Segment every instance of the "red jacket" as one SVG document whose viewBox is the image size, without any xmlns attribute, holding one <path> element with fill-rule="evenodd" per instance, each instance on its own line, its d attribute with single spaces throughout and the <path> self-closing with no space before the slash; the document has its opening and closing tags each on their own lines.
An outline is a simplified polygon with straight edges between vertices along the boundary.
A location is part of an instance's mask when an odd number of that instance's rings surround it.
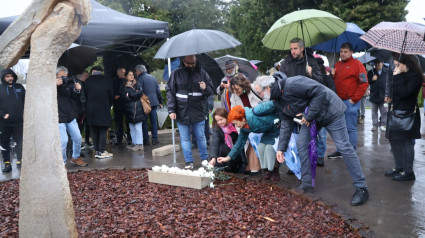
<svg viewBox="0 0 425 238">
<path fill-rule="evenodd" d="M 343 100 L 351 99 L 355 103 L 359 101 L 363 96 L 369 85 L 365 68 L 361 62 L 351 57 L 345 61 L 340 61 L 335 64 L 335 72 L 334 79 L 337 92 L 338 96 Z"/>
</svg>

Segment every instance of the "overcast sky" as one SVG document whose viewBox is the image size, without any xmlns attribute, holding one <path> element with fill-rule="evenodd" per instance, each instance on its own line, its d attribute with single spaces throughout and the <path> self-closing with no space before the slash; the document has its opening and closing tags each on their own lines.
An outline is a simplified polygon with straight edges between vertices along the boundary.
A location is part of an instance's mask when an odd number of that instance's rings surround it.
<svg viewBox="0 0 425 238">
<path fill-rule="evenodd" d="M 31 3 L 31 0 L 0 0 L 1 4 L 0 11 L 0 18 L 3 17 L 17 15 L 24 11 L 27 6 Z M 406 17 L 406 21 L 417 22 L 425 24 L 425 0 L 411 0 L 406 9 L 409 10 L 409 14 Z"/>
</svg>

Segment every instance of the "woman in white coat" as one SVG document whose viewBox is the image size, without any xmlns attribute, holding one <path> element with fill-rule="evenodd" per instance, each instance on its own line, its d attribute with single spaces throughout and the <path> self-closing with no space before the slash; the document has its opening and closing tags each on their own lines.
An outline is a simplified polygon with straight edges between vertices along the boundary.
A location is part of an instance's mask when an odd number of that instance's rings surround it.
<svg viewBox="0 0 425 238">
<path fill-rule="evenodd" d="M 230 99 L 231 105 L 232 108 L 238 105 L 245 107 L 253 108 L 262 101 L 260 97 L 253 92 L 250 80 L 246 78 L 245 74 L 239 73 L 230 80 L 230 88 L 232 92 L 232 95 Z M 245 146 L 245 150 L 247 161 L 246 171 L 255 174 L 261 170 L 259 159 L 251 145 L 247 142 Z"/>
</svg>

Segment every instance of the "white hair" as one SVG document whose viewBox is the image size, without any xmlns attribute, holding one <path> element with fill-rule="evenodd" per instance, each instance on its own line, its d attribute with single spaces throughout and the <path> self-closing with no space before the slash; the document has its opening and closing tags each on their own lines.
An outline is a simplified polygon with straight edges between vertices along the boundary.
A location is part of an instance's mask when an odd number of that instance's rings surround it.
<svg viewBox="0 0 425 238">
<path fill-rule="evenodd" d="M 135 69 L 138 71 L 143 72 L 141 73 L 147 72 L 147 70 L 145 66 L 146 65 L 136 65 Z"/>
<path fill-rule="evenodd" d="M 62 71 L 66 73 L 67 75 L 68 73 L 68 69 L 67 68 L 63 66 L 58 66 L 60 67 L 57 67 L 56 71 L 56 75 L 60 74 L 58 73 Z"/>
<path fill-rule="evenodd" d="M 274 77 L 272 76 L 261 76 L 257 77 L 254 83 L 254 85 L 258 85 L 260 86 L 262 90 L 267 87 L 270 87 L 275 81 Z"/>
</svg>

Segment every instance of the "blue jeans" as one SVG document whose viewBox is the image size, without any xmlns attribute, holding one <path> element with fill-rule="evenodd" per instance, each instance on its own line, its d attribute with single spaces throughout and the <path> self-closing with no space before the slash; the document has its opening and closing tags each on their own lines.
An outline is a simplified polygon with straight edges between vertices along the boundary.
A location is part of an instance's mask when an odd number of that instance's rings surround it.
<svg viewBox="0 0 425 238">
<path fill-rule="evenodd" d="M 191 150 L 191 136 L 190 127 L 193 127 L 201 160 L 205 160 L 208 159 L 207 148 L 205 134 L 204 129 L 205 131 L 205 121 L 202 121 L 193 123 L 187 125 L 176 122 L 179 130 L 181 141 L 181 145 L 184 155 L 186 163 L 187 162 L 193 162 L 193 158 Z"/>
<path fill-rule="evenodd" d="M 367 188 L 366 180 L 364 175 L 356 152 L 350 143 L 348 134 L 346 126 L 345 118 L 342 116 L 336 119 L 330 124 L 325 127 L 328 132 L 333 140 L 336 146 L 338 151 L 342 154 L 347 168 L 353 181 L 354 187 L 359 188 Z M 308 144 L 310 140 L 310 130 L 307 126 L 303 125 L 301 128 L 299 135 L 297 139 L 297 146 L 300 158 L 301 166 L 301 181 L 308 185 L 312 184 L 311 168 L 310 163 L 308 152 Z"/>
<path fill-rule="evenodd" d="M 148 131 L 149 133 L 148 126 L 148 118 L 149 118 L 151 123 L 152 141 L 157 141 L 158 139 L 158 134 L 157 115 L 157 107 L 155 106 L 151 108 L 151 111 L 149 115 L 147 115 L 147 117 L 142 126 L 143 130 L 143 139 L 145 142 L 149 142 L 149 136 Z"/>
<path fill-rule="evenodd" d="M 318 153 L 318 157 L 322 157 L 323 158 L 326 152 L 326 148 L 327 132 L 326 128 L 322 127 L 318 134 L 317 147 Z"/>
<path fill-rule="evenodd" d="M 346 127 L 348 131 L 349 139 L 350 142 L 354 149 L 355 150 L 356 150 L 357 144 L 357 126 L 358 112 L 360 107 L 361 101 L 356 102 L 358 103 L 352 104 L 348 101 L 350 100 L 343 100 L 343 101 L 347 107 L 347 108 L 344 113 L 345 115 Z"/>
<path fill-rule="evenodd" d="M 62 155 L 64 163 L 66 163 L 67 157 L 66 152 L 68 141 L 68 132 L 70 136 L 73 143 L 73 145 L 72 158 L 76 159 L 80 157 L 81 147 L 81 136 L 76 119 L 75 119 L 68 123 L 59 123 L 60 137 L 61 141 Z"/>
<path fill-rule="evenodd" d="M 129 123 L 129 127 L 132 140 L 132 144 L 137 145 L 142 145 L 143 143 L 142 126 L 143 122 L 139 122 L 139 123 L 132 124 L 134 123 Z"/>
</svg>

